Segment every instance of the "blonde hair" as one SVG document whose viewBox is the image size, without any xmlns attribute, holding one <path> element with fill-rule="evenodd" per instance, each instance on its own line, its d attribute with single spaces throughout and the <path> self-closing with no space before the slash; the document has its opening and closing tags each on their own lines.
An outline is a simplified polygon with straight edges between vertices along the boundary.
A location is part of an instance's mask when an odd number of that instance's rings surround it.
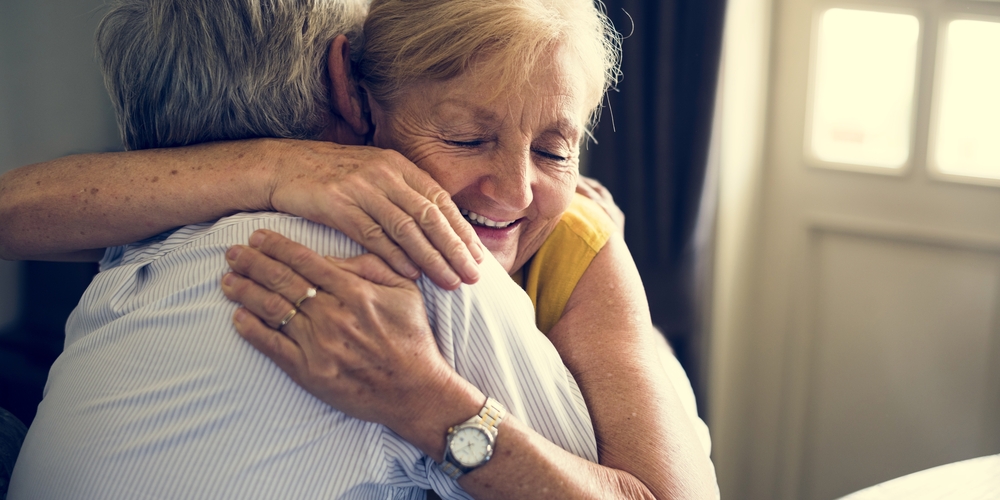
<svg viewBox="0 0 1000 500">
<path fill-rule="evenodd" d="M 381 105 L 390 107 L 410 82 L 428 80 L 437 81 L 450 79 L 481 63 L 481 67 L 494 72 L 498 93 L 526 82 L 540 56 L 559 47 L 567 49 L 579 62 L 585 94 L 584 98 L 591 110 L 588 126 L 592 127 L 598 117 L 604 94 L 619 79 L 620 39 L 603 10 L 603 4 L 592 0 L 373 0 L 363 29 L 364 43 L 358 64 L 360 80 L 371 95 Z"/>
</svg>

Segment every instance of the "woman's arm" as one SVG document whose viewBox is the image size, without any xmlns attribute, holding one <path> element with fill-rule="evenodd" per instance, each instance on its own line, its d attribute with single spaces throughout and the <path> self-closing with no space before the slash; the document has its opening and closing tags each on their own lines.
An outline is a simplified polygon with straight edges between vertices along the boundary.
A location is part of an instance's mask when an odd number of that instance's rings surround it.
<svg viewBox="0 0 1000 500">
<path fill-rule="evenodd" d="M 285 211 L 340 230 L 389 262 L 399 273 L 417 278 L 420 268 L 442 287 L 454 288 L 460 281 L 475 282 L 483 251 L 476 237 L 449 197 L 428 175 L 394 151 L 358 146 L 343 146 L 326 142 L 268 139 L 213 143 L 181 148 L 76 155 L 19 168 L 0 177 L 0 259 L 99 260 L 103 248 L 139 240 L 178 226 L 212 220 L 241 211 Z"/>
<path fill-rule="evenodd" d="M 714 468 L 700 442 L 690 419 L 660 362 L 660 352 L 640 277 L 626 245 L 619 236 L 612 236 L 588 267 L 575 289 L 562 316 L 549 333 L 549 337 L 580 385 L 594 421 L 601 464 L 630 473 L 658 498 L 702 498 L 717 495 Z"/>
<path fill-rule="evenodd" d="M 477 413 L 487 397 L 445 364 L 432 339 L 422 307 L 407 306 L 403 290 L 420 299 L 413 284 L 397 276 L 369 256 L 361 261 L 327 261 L 304 247 L 271 232 L 257 232 L 251 244 L 259 249 L 241 247 L 229 254 L 231 268 L 251 279 L 231 274 L 222 281 L 227 296 L 243 304 L 253 315 L 241 310 L 234 319 L 239 332 L 314 395 L 352 416 L 384 424 L 439 462 L 443 459 L 446 429 Z M 620 455 L 601 459 L 602 465 L 592 463 L 562 450 L 511 416 L 501 424 L 493 459 L 460 479 L 460 484 L 476 498 L 653 498 L 702 498 L 716 495 L 710 464 L 693 438 L 679 431 L 657 429 L 643 437 L 639 433 L 663 424 L 691 426 L 670 416 L 652 419 L 649 423 L 633 421 L 648 413 L 638 407 L 649 404 L 668 413 L 670 404 L 646 403 L 664 392 L 652 387 L 639 405 L 631 401 L 635 391 L 609 395 L 612 384 L 589 389 L 580 381 L 585 395 L 610 399 L 592 410 L 595 419 L 618 419 L 618 423 L 597 423 L 601 451 Z M 275 330 L 295 298 L 312 283 L 327 291 L 334 306 L 310 299 L 308 317 L 285 325 L 285 335 Z M 628 384 L 633 375 L 643 376 L 640 370 L 623 373 L 620 367 L 602 367 Z M 623 403 L 636 414 L 623 417 L 609 408 Z M 642 453 L 662 453 L 664 457 L 645 457 Z M 652 445 L 641 443 L 645 438 L 660 440 Z M 607 460 L 628 468 L 608 467 Z M 616 442 L 608 448 L 602 438 Z M 640 386 L 653 385 L 640 378 Z M 588 384 L 602 385 L 588 377 Z M 611 428 L 624 422 L 624 429 Z M 687 418 L 679 410 L 676 418 Z"/>
</svg>

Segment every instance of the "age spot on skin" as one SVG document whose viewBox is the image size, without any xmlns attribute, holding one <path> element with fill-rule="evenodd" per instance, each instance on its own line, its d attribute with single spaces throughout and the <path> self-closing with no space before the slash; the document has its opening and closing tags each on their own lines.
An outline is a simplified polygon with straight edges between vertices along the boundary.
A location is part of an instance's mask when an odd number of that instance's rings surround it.
<svg viewBox="0 0 1000 500">
<path fill-rule="evenodd" d="M 158 176 L 154 176 L 151 181 L 153 183 L 159 182 L 157 181 L 159 180 Z"/>
<path fill-rule="evenodd" d="M 177 170 L 173 170 L 169 173 L 171 173 L 171 175 L 177 175 L 178 171 Z"/>
<path fill-rule="evenodd" d="M 99 192 L 99 188 L 93 188 L 90 190 L 90 194 L 92 195 L 95 195 Z"/>
</svg>

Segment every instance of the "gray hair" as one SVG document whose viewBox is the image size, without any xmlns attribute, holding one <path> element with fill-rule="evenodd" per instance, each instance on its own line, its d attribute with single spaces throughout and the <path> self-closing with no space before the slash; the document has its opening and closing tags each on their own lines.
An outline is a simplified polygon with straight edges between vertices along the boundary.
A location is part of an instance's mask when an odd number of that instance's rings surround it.
<svg viewBox="0 0 1000 500">
<path fill-rule="evenodd" d="M 108 13 L 99 25 L 96 38 L 98 53 L 106 85 L 113 101 L 126 150 L 178 146 L 210 141 L 264 137 L 315 139 L 328 120 L 323 110 L 330 109 L 326 59 L 331 40 L 339 34 L 347 34 L 352 46 L 360 47 L 360 32 L 367 10 L 368 0 L 114 0 Z"/>
</svg>

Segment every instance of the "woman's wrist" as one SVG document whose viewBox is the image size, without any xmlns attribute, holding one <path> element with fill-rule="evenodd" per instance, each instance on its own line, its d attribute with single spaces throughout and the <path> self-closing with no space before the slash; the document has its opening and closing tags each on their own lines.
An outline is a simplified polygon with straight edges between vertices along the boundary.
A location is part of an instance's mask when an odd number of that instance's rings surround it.
<svg viewBox="0 0 1000 500">
<path fill-rule="evenodd" d="M 399 435 L 439 463 L 443 460 L 448 429 L 465 421 L 480 412 L 487 398 L 481 391 L 452 370 L 450 375 L 435 387 L 428 386 L 426 391 L 414 392 L 413 403 L 400 405 L 407 412 L 397 425 L 388 425 Z"/>
<path fill-rule="evenodd" d="M 244 186 L 245 199 L 247 204 L 246 211 L 277 211 L 274 202 L 274 194 L 280 184 L 282 168 L 288 157 L 295 154 L 295 149 L 291 147 L 292 140 L 269 138 L 261 138 L 234 143 L 239 149 L 233 156 L 232 162 Z"/>
</svg>

